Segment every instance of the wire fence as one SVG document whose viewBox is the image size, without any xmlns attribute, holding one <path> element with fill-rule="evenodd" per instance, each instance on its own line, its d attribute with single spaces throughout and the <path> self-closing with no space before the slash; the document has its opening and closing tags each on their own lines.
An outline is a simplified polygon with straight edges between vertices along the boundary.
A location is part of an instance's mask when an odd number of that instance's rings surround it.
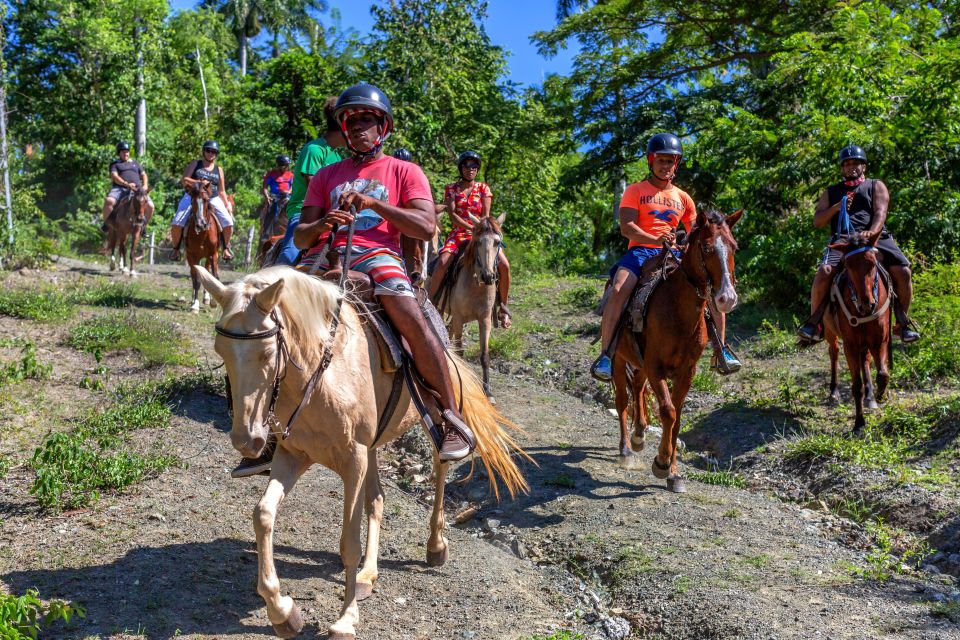
<svg viewBox="0 0 960 640">
<path fill-rule="evenodd" d="M 239 242 L 243 247 L 243 258 L 239 265 L 245 267 L 251 265 L 252 261 L 255 256 L 255 243 L 256 225 L 251 225 L 248 229 L 245 238 Z M 158 251 L 160 248 L 156 241 L 156 232 L 151 231 L 149 236 L 148 249 L 148 265 L 154 265 L 158 256 Z"/>
</svg>

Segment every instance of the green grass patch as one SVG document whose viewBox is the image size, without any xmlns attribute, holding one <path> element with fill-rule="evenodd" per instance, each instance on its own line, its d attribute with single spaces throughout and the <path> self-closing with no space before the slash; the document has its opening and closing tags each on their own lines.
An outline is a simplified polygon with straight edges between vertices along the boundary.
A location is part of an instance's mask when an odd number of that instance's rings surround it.
<svg viewBox="0 0 960 640">
<path fill-rule="evenodd" d="M 0 455 L 0 479 L 4 478 L 8 475 L 11 464 L 9 456 L 4 455 Z"/>
<path fill-rule="evenodd" d="M 911 309 L 911 315 L 920 325 L 924 338 L 916 343 L 894 353 L 893 380 L 899 385 L 925 386 L 937 380 L 960 381 L 960 358 L 955 357 L 960 351 L 960 264 L 939 264 L 914 276 L 914 302 Z"/>
<path fill-rule="evenodd" d="M 49 433 L 31 457 L 31 464 L 37 474 L 30 490 L 43 507 L 56 510 L 85 507 L 98 500 L 102 492 L 120 490 L 178 463 L 175 457 L 155 452 L 143 453 L 128 451 L 128 437 L 134 431 L 149 427 L 166 428 L 170 419 L 170 389 L 175 388 L 171 383 L 144 383 L 119 388 L 114 392 L 112 400 L 103 410 L 95 410 L 80 419 L 72 431 Z"/>
<path fill-rule="evenodd" d="M 534 635 L 525 637 L 521 640 L 583 640 L 584 636 L 581 634 L 564 630 L 560 630 L 548 635 Z"/>
<path fill-rule="evenodd" d="M 739 560 L 740 564 L 757 568 L 762 568 L 769 564 L 771 557 L 770 555 L 763 553 L 758 555 L 747 556 Z"/>
<path fill-rule="evenodd" d="M 560 304 L 574 307 L 578 309 L 589 309 L 593 308 L 599 303 L 600 293 L 595 285 L 591 284 L 581 284 L 565 290 L 558 297 Z"/>
<path fill-rule="evenodd" d="M 722 386 L 722 383 L 719 376 L 713 371 L 702 369 L 695 374 L 691 385 L 693 390 L 701 392 L 715 394 L 719 392 Z"/>
<path fill-rule="evenodd" d="M 7 640 L 36 640 L 42 628 L 60 620 L 68 623 L 74 615 L 84 617 L 85 613 L 82 607 L 57 600 L 44 604 L 39 598 L 39 592 L 35 589 L 29 589 L 22 596 L 0 593 L 0 638 Z"/>
<path fill-rule="evenodd" d="M 137 286 L 128 282 L 115 282 L 100 280 L 92 284 L 88 282 L 79 283 L 69 294 L 69 298 L 74 304 L 116 308 L 122 308 L 132 305 L 136 300 Z"/>
<path fill-rule="evenodd" d="M 928 544 L 898 528 L 887 525 L 881 518 L 867 525 L 867 533 L 871 537 L 873 546 L 867 555 L 865 567 L 849 567 L 849 571 L 852 575 L 880 582 L 886 582 L 895 574 L 903 573 L 903 565 L 917 567 L 932 551 Z"/>
<path fill-rule="evenodd" d="M 691 479 L 704 484 L 740 488 L 746 488 L 746 481 L 739 475 L 731 471 L 693 471 L 688 474 Z"/>
<path fill-rule="evenodd" d="M 525 338 L 526 332 L 521 329 L 519 322 L 509 329 L 491 332 L 489 344 L 489 351 L 492 357 L 514 361 L 522 360 L 525 351 L 526 343 Z"/>
<path fill-rule="evenodd" d="M 956 624 L 960 624 L 960 602 L 956 601 L 952 601 L 948 602 L 938 602 L 930 604 L 930 611 L 932 615 L 945 618 Z"/>
<path fill-rule="evenodd" d="M 806 461 L 819 458 L 831 459 L 891 471 L 898 471 L 905 480 L 909 480 L 917 473 L 901 468 L 911 460 L 924 455 L 924 447 L 941 428 L 953 428 L 960 414 L 960 395 L 913 406 L 888 405 L 879 412 L 868 417 L 867 425 L 862 436 L 856 437 L 851 434 L 818 433 L 801 438 L 788 444 L 785 455 L 788 459 Z"/>
<path fill-rule="evenodd" d="M 757 331 L 757 335 L 748 342 L 748 351 L 753 357 L 768 358 L 781 357 L 794 354 L 798 351 L 797 338 L 792 330 L 786 330 L 777 325 L 772 323 L 767 319 L 763 319 Z"/>
<path fill-rule="evenodd" d="M 169 322 L 165 321 L 158 316 L 130 310 L 126 312 L 117 312 L 93 316 L 82 321 L 72 328 L 66 341 L 68 345 L 82 351 L 96 355 L 128 350 L 137 351 L 148 365 L 190 365 L 196 362 L 196 355 L 183 347 L 187 339 Z"/>
<path fill-rule="evenodd" d="M 567 474 L 562 473 L 554 476 L 544 482 L 545 485 L 566 488 L 575 488 L 576 484 L 572 477 Z"/>
<path fill-rule="evenodd" d="M 610 572 L 610 583 L 615 588 L 623 586 L 628 582 L 638 576 L 655 570 L 654 558 L 638 546 L 627 546 L 620 550 L 615 559 L 615 563 Z"/>
<path fill-rule="evenodd" d="M 52 288 L 46 288 L 38 290 L 23 290 L 13 289 L 0 292 L 0 314 L 13 317 L 44 322 L 50 322 L 63 320 L 72 316 L 75 310 L 68 296 L 62 291 Z"/>
<path fill-rule="evenodd" d="M 28 379 L 39 380 L 49 379 L 52 372 L 52 364 L 40 362 L 37 358 L 35 345 L 31 342 L 27 342 L 22 350 L 20 358 L 4 365 L 0 366 L 0 387 L 9 384 L 20 382 Z"/>
</svg>

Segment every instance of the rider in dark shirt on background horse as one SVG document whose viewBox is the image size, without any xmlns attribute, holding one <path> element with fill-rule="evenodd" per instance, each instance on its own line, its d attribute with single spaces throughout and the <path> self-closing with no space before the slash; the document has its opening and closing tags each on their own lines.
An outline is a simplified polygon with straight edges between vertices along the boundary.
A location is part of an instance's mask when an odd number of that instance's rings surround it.
<svg viewBox="0 0 960 640">
<path fill-rule="evenodd" d="M 885 225 L 890 197 L 888 189 L 882 181 L 865 177 L 867 158 L 865 151 L 857 145 L 848 145 L 840 151 L 839 158 L 843 180 L 825 190 L 818 201 L 814 217 L 814 227 L 821 228 L 829 224 L 831 229 L 831 242 L 836 242 L 840 236 L 856 236 L 864 246 L 875 244 L 882 257 L 882 263 L 891 276 L 896 297 L 894 308 L 897 324 L 894 330 L 904 343 L 912 343 L 921 337 L 913 327 L 908 315 L 912 299 L 912 284 L 910 264 Z M 823 340 L 822 318 L 827 306 L 827 298 L 831 282 L 844 254 L 838 250 L 827 246 L 815 277 L 811 293 L 811 316 L 796 332 L 803 342 L 814 343 Z"/>
<path fill-rule="evenodd" d="M 130 144 L 125 141 L 121 141 L 115 146 L 119 157 L 111 163 L 109 169 L 110 178 L 112 183 L 111 188 L 106 196 L 102 212 L 102 222 L 101 231 L 108 232 L 107 222 L 115 207 L 123 196 L 142 187 L 149 190 L 147 174 L 139 163 L 130 159 Z M 145 227 L 154 212 L 154 205 L 148 194 L 143 214 Z"/>
</svg>

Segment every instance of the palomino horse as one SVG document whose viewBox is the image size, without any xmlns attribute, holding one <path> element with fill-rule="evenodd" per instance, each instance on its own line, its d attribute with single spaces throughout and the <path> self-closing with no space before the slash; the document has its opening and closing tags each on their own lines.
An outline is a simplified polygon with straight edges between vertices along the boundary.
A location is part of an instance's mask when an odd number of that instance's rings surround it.
<svg viewBox="0 0 960 640">
<path fill-rule="evenodd" d="M 685 492 L 685 482 L 678 469 L 676 454 L 682 408 L 694 376 L 697 363 L 707 343 L 707 330 L 704 313 L 709 299 L 720 312 L 728 313 L 738 302 L 734 275 L 737 244 L 731 230 L 744 212 L 740 210 L 726 217 L 717 211 L 699 212 L 693 231 L 689 234 L 681 263 L 651 295 L 644 329 L 640 335 L 625 329 L 618 344 L 614 360 L 614 383 L 617 409 L 621 432 L 620 456 L 632 456 L 631 444 L 638 452 L 645 446 L 646 414 L 644 388 L 648 381 L 657 401 L 662 432 L 659 450 L 652 462 L 652 472 L 658 479 L 667 479 L 667 489 L 676 492 Z M 631 391 L 634 399 L 634 432 L 627 443 L 627 416 Z M 632 367 L 632 378 L 628 379 L 627 364 Z"/>
<path fill-rule="evenodd" d="M 832 282 L 830 312 L 824 315 L 825 337 L 828 344 L 831 364 L 830 398 L 839 402 L 838 383 L 838 339 L 842 339 L 844 353 L 852 379 L 851 387 L 856 409 L 854 433 L 860 433 L 865 425 L 864 400 L 870 409 L 877 408 L 877 401 L 883 401 L 890 376 L 888 356 L 891 344 L 890 316 L 891 298 L 889 277 L 878 266 L 878 252 L 875 246 L 861 244 L 855 241 L 844 241 L 830 246 L 842 252 L 844 269 Z M 877 364 L 876 397 L 871 377 L 870 356 Z"/>
<path fill-rule="evenodd" d="M 110 271 L 116 270 L 118 261 L 115 251 L 119 247 L 119 265 L 122 272 L 133 277 L 138 275 L 135 269 L 136 248 L 145 225 L 144 212 L 149 190 L 141 187 L 134 191 L 126 191 L 115 206 L 114 210 L 107 223 L 108 227 L 108 250 L 110 257 Z M 124 266 L 124 259 L 126 252 L 127 237 L 130 237 L 130 250 L 128 263 Z"/>
<path fill-rule="evenodd" d="M 232 389 L 232 443 L 244 456 L 255 457 L 261 454 L 271 430 L 278 434 L 286 424 L 288 437 L 280 438 L 273 462 L 269 483 L 253 515 L 259 558 L 257 590 L 266 602 L 268 617 L 280 637 L 294 637 L 304 627 L 300 612 L 292 597 L 282 595 L 273 560 L 273 532 L 278 506 L 302 474 L 317 462 L 339 474 L 344 484 L 344 506 L 340 550 L 345 572 L 344 602 L 337 620 L 329 627 L 329 639 L 354 639 L 359 618 L 358 601 L 369 596 L 378 577 L 377 558 L 384 499 L 378 475 L 376 449 L 407 431 L 417 419 L 405 389 L 395 411 L 378 439 L 378 419 L 390 400 L 393 374 L 382 371 L 380 353 L 374 335 L 336 285 L 280 265 L 250 275 L 227 287 L 200 267 L 193 268 L 202 284 L 223 307 L 214 348 L 223 359 Z M 527 486 L 510 453 L 525 455 L 500 424 L 511 425 L 485 399 L 479 382 L 464 362 L 451 356 L 454 389 L 462 388 L 463 415 L 477 437 L 477 449 L 496 493 L 496 475 L 500 477 L 511 495 Z M 427 565 L 438 566 L 448 558 L 448 543 L 444 536 L 444 485 L 448 467 L 434 452 L 435 496 L 427 546 Z M 368 518 L 367 545 L 363 568 L 357 573 L 361 552 L 361 528 L 364 505 Z M 304 390 L 319 373 L 319 379 L 310 395 Z"/>
<path fill-rule="evenodd" d="M 205 259 L 207 269 L 215 279 L 219 277 L 218 255 L 219 241 L 219 231 L 213 207 L 210 203 L 212 190 L 209 184 L 205 185 L 196 182 L 191 189 L 191 211 L 184 233 L 186 259 L 190 267 L 193 287 L 193 297 L 190 309 L 197 314 L 200 308 L 199 293 L 202 283 L 194 267 Z M 214 306 L 215 302 L 211 300 L 209 292 L 205 291 L 203 295 L 203 303 Z"/>
<path fill-rule="evenodd" d="M 466 323 L 477 321 L 479 328 L 480 358 L 483 374 L 483 388 L 489 399 L 494 402 L 489 380 L 490 361 L 489 340 L 494 321 L 497 286 L 497 258 L 502 242 L 502 234 L 498 222 L 488 216 L 477 220 L 474 226 L 472 238 L 463 251 L 455 280 L 443 305 L 450 318 L 449 329 L 452 341 L 461 356 L 463 327 Z"/>
</svg>

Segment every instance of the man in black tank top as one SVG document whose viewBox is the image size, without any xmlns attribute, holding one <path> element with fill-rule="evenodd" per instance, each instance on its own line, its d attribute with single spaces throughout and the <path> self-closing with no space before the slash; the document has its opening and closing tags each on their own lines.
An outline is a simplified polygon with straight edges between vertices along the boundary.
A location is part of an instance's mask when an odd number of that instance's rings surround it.
<svg viewBox="0 0 960 640">
<path fill-rule="evenodd" d="M 840 158 L 843 180 L 824 191 L 817 204 L 813 224 L 818 228 L 830 225 L 832 243 L 841 235 L 858 236 L 865 244 L 874 242 L 881 255 L 883 265 L 891 275 L 896 296 L 895 313 L 898 325 L 893 329 L 905 343 L 915 342 L 921 336 L 912 326 L 907 315 L 912 299 L 912 284 L 910 262 L 900 250 L 885 224 L 889 202 L 889 192 L 883 181 L 865 178 L 866 154 L 860 146 L 850 145 L 841 149 Z M 811 316 L 797 331 L 798 337 L 808 342 L 817 342 L 823 339 L 821 322 L 833 276 L 842 259 L 842 252 L 827 247 L 814 280 L 811 295 Z M 846 199 L 846 219 L 840 214 L 843 200 Z"/>
</svg>

